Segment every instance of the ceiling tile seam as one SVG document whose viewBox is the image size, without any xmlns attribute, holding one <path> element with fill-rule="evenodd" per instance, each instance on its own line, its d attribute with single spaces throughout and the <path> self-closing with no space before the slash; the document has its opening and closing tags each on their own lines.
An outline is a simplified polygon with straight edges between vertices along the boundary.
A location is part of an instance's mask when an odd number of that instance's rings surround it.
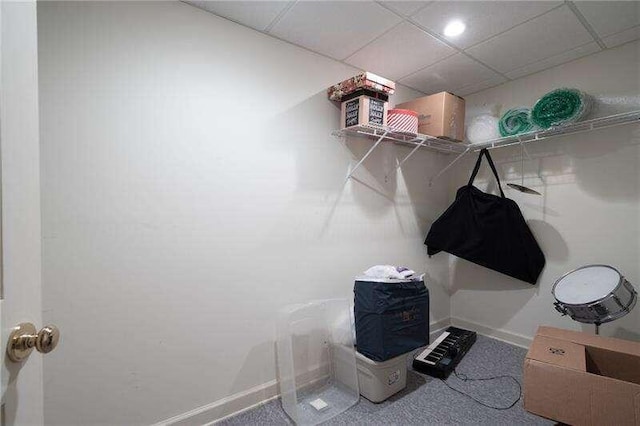
<svg viewBox="0 0 640 426">
<path fill-rule="evenodd" d="M 428 29 L 411 17 L 405 17 L 394 10 L 390 9 L 381 3 L 380 5 L 403 20 L 412 24 L 424 32 L 451 48 L 492 71 L 509 81 L 511 80 L 510 78 L 501 72 L 467 53 L 462 49 L 458 47 L 436 33 Z M 441 61 L 438 61 L 434 63 L 419 69 L 398 79 L 400 80 L 425 69 Z M 434 3 L 430 2 L 420 9 L 421 10 Z M 555 8 L 548 11 L 553 10 L 563 5 L 560 5 Z M 414 12 L 415 15 L 418 12 Z M 446 57 L 454 56 L 452 55 Z"/>
<path fill-rule="evenodd" d="M 467 50 L 484 43 L 497 37 L 502 35 L 507 32 L 522 25 L 530 22 L 544 15 L 563 7 L 566 4 L 562 3 L 544 12 L 530 18 L 504 30 L 492 35 L 489 37 L 471 45 L 464 48 L 463 50 Z"/>
<path fill-rule="evenodd" d="M 264 33 L 269 34 L 269 33 L 277 23 L 279 23 L 284 17 L 295 5 L 298 1 L 299 0 L 292 0 L 285 6 L 271 22 L 271 23 L 266 26 L 263 30 Z"/>
<path fill-rule="evenodd" d="M 526 64 L 512 70 L 509 70 L 508 73 L 513 73 L 536 64 L 553 58 L 573 51 L 585 47 L 595 42 L 593 41 L 589 41 L 585 43 L 570 49 L 548 57 Z M 594 53 L 587 54 L 578 58 L 573 59 L 568 61 L 565 61 L 551 67 L 545 68 L 539 71 L 544 70 L 565 64 L 584 57 L 584 56 L 588 56 L 598 52 L 592 52 Z M 522 77 L 518 77 L 511 80 L 515 80 Z M 533 72 L 527 75 L 535 73 Z"/>
<path fill-rule="evenodd" d="M 197 9 L 202 10 L 217 17 L 242 26 L 252 31 L 254 31 L 272 38 L 292 46 L 294 46 L 310 53 L 341 64 L 347 67 L 362 71 L 367 71 L 359 67 L 348 63 L 343 60 L 340 60 L 323 53 L 315 51 L 304 46 L 300 45 L 266 32 L 258 30 L 247 25 L 216 14 L 208 10 L 200 8 L 184 1 L 184 3 Z M 395 83 L 397 84 L 418 92 L 423 94 L 427 94 L 423 91 L 402 83 Z M 298 0 L 292 1 L 296 4 Z"/>
<path fill-rule="evenodd" d="M 457 51 L 453 53 L 434 62 L 430 64 L 420 68 L 412 72 L 397 79 L 399 81 L 409 77 L 413 75 L 423 71 L 440 63 L 458 54 L 463 53 L 461 52 Z"/>
<path fill-rule="evenodd" d="M 249 29 L 263 34 L 267 36 L 275 39 L 290 45 L 304 50 L 308 52 L 341 64 L 346 66 L 346 67 L 355 69 L 363 72 L 368 71 L 359 67 L 348 63 L 343 60 L 340 60 L 323 53 L 315 51 L 309 48 L 279 37 L 273 34 L 264 33 L 255 29 L 242 24 L 239 24 Z M 410 89 L 426 95 L 424 91 L 410 86 L 404 83 L 399 83 L 395 79 L 396 85 L 400 85 Z M 220 17 L 226 19 L 226 18 Z"/>
<path fill-rule="evenodd" d="M 352 56 L 356 54 L 382 37 L 394 29 L 405 23 L 404 19 L 397 24 L 386 30 L 382 33 L 375 37 L 371 40 L 367 42 L 356 50 L 341 60 L 345 61 Z"/>
<path fill-rule="evenodd" d="M 611 47 L 609 47 L 605 50 L 620 48 L 619 47 L 632 43 L 635 43 L 639 41 L 640 41 L 640 39 L 634 39 L 626 41 L 615 45 Z M 633 27 L 631 28 L 635 28 L 637 27 Z M 617 32 L 616 34 L 618 34 Z"/>
<path fill-rule="evenodd" d="M 190 3 L 185 0 L 179 0 L 180 2 L 195 8 L 211 14 L 217 17 L 242 26 L 258 32 L 263 33 L 263 31 L 252 27 L 242 22 L 234 20 L 234 19 L 227 17 L 219 15 L 215 13 L 214 12 L 204 8 Z"/>
<path fill-rule="evenodd" d="M 406 22 L 413 25 L 421 31 L 426 32 L 421 28 L 409 20 L 409 18 L 391 9 L 379 1 L 374 1 L 372 2 L 392 13 L 401 19 L 397 24 L 391 27 L 369 41 L 342 59 L 335 59 L 347 65 L 354 66 L 346 62 L 347 59 L 364 49 L 385 35 L 401 25 Z M 433 2 L 428 2 L 419 8 L 414 14 L 426 7 Z M 295 4 L 300 0 L 295 0 Z M 290 10 L 292 6 L 287 9 Z M 426 33 L 430 36 L 432 34 Z M 448 57 L 454 54 L 446 56 Z"/>
<path fill-rule="evenodd" d="M 354 55 L 358 52 L 374 42 L 389 32 L 402 24 L 406 22 L 412 24 L 420 30 L 435 38 L 439 41 L 444 42 L 438 37 L 434 36 L 434 34 L 428 31 L 411 19 L 410 16 L 405 16 L 394 10 L 390 8 L 379 0 L 375 0 L 372 2 L 392 13 L 401 19 L 399 23 L 394 26 L 390 28 L 361 47 L 340 61 L 342 62 Z M 415 14 L 428 6 L 434 3 L 434 1 L 428 1 L 418 9 L 412 13 Z M 445 41 L 444 43 L 449 47 L 459 50 L 461 50 L 456 47 L 451 45 Z M 410 75 L 416 72 L 412 72 Z M 448 57 L 454 54 L 447 56 Z M 298 0 L 294 0 L 297 2 Z"/>
<path fill-rule="evenodd" d="M 418 91 L 426 95 L 429 95 L 434 93 L 427 94 L 429 93 L 424 92 L 423 89 L 420 89 L 414 86 L 411 86 L 406 83 L 395 83 L 397 84 L 401 84 L 413 90 Z"/>
<path fill-rule="evenodd" d="M 511 80 L 503 73 L 492 67 L 456 46 L 438 34 L 431 31 L 426 28 L 412 18 L 409 18 L 409 22 L 410 22 L 428 34 L 432 36 L 443 43 L 472 60 L 487 68 L 497 74 L 508 80 Z M 414 73 L 422 70 L 428 67 L 425 67 L 421 69 L 414 72 Z"/>
<path fill-rule="evenodd" d="M 263 33 L 263 34 L 283 42 L 288 44 L 302 49 L 306 51 L 320 56 L 342 64 L 352 68 L 362 69 L 358 67 L 347 63 L 343 60 L 340 60 L 323 53 L 313 50 L 307 47 L 293 42 L 282 38 L 276 35 L 269 33 L 270 34 Z M 248 28 L 252 29 L 249 26 Z"/>
<path fill-rule="evenodd" d="M 407 83 L 402 83 L 395 81 L 396 87 L 399 86 L 403 86 L 407 88 L 418 92 L 424 95 L 427 95 L 427 93 L 420 89 L 415 88 L 406 84 Z"/>
<path fill-rule="evenodd" d="M 407 23 L 412 25 L 421 31 L 441 42 L 442 40 L 423 28 L 415 22 L 411 20 L 409 16 L 405 16 L 391 9 L 379 1 L 374 1 L 374 2 L 403 20 L 395 26 L 379 36 L 346 58 L 347 59 L 366 47 L 390 31 L 404 23 Z M 433 63 L 412 72 L 399 78 L 395 78 L 396 82 L 436 64 L 456 54 L 456 51 L 440 59 Z M 417 11 L 413 13 L 415 14 L 434 2 L 428 2 Z M 459 54 L 459 49 L 446 43 L 445 44 L 449 47 L 455 49 Z M 415 90 L 419 90 L 410 86 L 406 86 Z"/>
<path fill-rule="evenodd" d="M 361 68 L 347 63 L 343 60 L 338 59 L 328 55 L 311 49 L 307 47 L 293 42 L 280 37 L 271 33 L 268 33 L 265 31 L 258 30 L 243 23 L 237 22 L 233 20 L 223 16 L 214 13 L 208 10 L 200 8 L 187 2 L 183 2 L 190 6 L 204 11 L 213 15 L 217 17 L 242 26 L 252 31 L 254 31 L 272 38 L 278 40 L 287 44 L 304 50 L 308 52 L 322 57 L 342 64 L 348 67 L 363 71 Z M 296 0 L 291 3 L 295 4 L 299 0 Z M 291 8 L 289 7 L 287 11 Z"/>
<path fill-rule="evenodd" d="M 634 25 L 607 35 L 604 38 L 615 36 L 630 30 L 634 30 L 640 28 L 640 24 L 636 25 Z M 631 40 L 634 41 L 636 40 Z"/>
<path fill-rule="evenodd" d="M 405 16 L 390 8 L 379 0 L 375 0 L 374 3 L 378 3 L 377 4 L 391 12 L 401 17 L 406 20 L 412 15 L 409 15 Z M 413 16 L 428 6 L 434 2 L 432 1 L 428 1 L 418 9 L 412 13 Z"/>
<path fill-rule="evenodd" d="M 423 89 L 413 86 L 408 83 L 404 82 L 399 82 L 397 79 L 396 81 L 396 85 L 400 84 L 413 90 L 418 91 L 422 93 L 427 94 Z M 431 92 L 430 94 L 432 94 Z"/>
<path fill-rule="evenodd" d="M 572 1 L 565 0 L 565 3 L 574 14 L 579 21 L 599 46 L 603 50 L 607 48 L 605 44 L 600 37 L 596 32 L 591 25 L 577 7 Z"/>
<path fill-rule="evenodd" d="M 499 82 L 493 85 L 488 86 L 476 91 L 468 93 L 464 95 L 466 97 L 483 91 L 488 90 L 506 83 L 506 82 L 502 81 L 504 82 Z M 477 84 L 481 84 L 489 80 L 485 80 L 482 82 Z M 461 89 L 457 89 L 461 91 L 465 89 L 463 88 Z M 469 87 L 470 85 L 466 86 L 464 87 Z"/>
<path fill-rule="evenodd" d="M 352 68 L 360 69 L 360 68 L 346 63 L 343 61 L 335 58 L 323 53 L 315 51 L 309 48 L 290 41 L 277 36 L 276 35 L 259 30 L 248 25 L 217 14 L 213 12 L 199 7 L 181 0 L 186 4 L 190 6 L 204 11 L 213 15 L 218 18 L 223 19 L 241 26 L 245 28 L 278 40 L 285 43 L 302 49 L 313 54 L 341 63 Z"/>
<path fill-rule="evenodd" d="M 461 53 L 462 53 L 462 50 L 456 46 L 452 44 L 447 40 L 434 33 L 426 28 L 409 16 L 410 17 L 406 17 L 396 11 L 389 8 L 382 4 L 379 5 L 383 7 L 403 20 L 413 25 L 422 31 L 431 36 L 435 38 L 449 47 Z M 432 2 L 426 4 L 425 7 L 432 3 Z"/>
<path fill-rule="evenodd" d="M 480 85 L 484 83 L 493 79 L 491 76 L 490 78 L 484 79 L 478 82 L 474 83 L 466 84 L 462 86 L 458 87 L 453 90 L 454 94 L 457 91 L 463 91 L 465 88 L 476 85 Z M 496 83 L 499 84 L 503 84 L 501 83 Z"/>
<path fill-rule="evenodd" d="M 610 34 L 605 37 L 605 39 L 619 35 L 627 31 L 633 30 L 640 29 L 640 25 L 634 25 L 634 26 L 626 28 L 626 29 Z M 625 44 L 632 42 L 638 41 L 640 39 L 633 39 L 622 43 Z M 612 47 L 607 46 L 606 49 L 611 49 Z M 614 47 L 617 47 L 621 45 L 618 45 Z"/>
</svg>

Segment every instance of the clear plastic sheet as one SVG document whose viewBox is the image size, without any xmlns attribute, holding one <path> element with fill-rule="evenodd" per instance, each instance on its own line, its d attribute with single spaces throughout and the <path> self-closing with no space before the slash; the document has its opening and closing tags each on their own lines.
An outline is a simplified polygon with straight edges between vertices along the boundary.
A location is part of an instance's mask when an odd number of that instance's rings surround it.
<svg viewBox="0 0 640 426">
<path fill-rule="evenodd" d="M 601 117 L 640 110 L 640 95 L 624 95 L 614 96 L 601 95 L 593 97 L 593 101 L 591 117 Z"/>
</svg>

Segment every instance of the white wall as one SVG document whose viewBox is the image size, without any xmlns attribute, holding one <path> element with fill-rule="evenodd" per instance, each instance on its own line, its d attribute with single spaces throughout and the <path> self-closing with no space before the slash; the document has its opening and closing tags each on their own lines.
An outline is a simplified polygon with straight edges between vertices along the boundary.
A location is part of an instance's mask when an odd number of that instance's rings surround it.
<svg viewBox="0 0 640 426">
<path fill-rule="evenodd" d="M 430 272 L 432 321 L 449 318 L 447 259 L 428 259 L 422 242 L 431 222 L 448 202 L 447 186 L 427 187 L 428 175 L 447 161 L 444 156 L 422 152 L 408 162 L 402 173 L 395 174 L 395 160 L 409 149 L 386 144 L 356 175 L 362 182 L 344 181 L 348 168 L 372 143 L 354 140 L 346 146 L 330 134 L 338 125 L 339 109 L 326 99 L 325 88 L 354 74 L 356 70 L 178 2 L 79 2 L 65 3 L 39 2 L 39 17 L 43 229 L 43 300 L 45 320 L 60 325 L 63 337 L 59 348 L 45 359 L 45 423 L 50 424 L 149 424 L 275 380 L 274 314 L 282 305 L 321 298 L 352 297 L 352 277 L 374 263 L 398 263 Z M 420 94 L 400 88 L 397 99 L 408 99 Z"/>
<path fill-rule="evenodd" d="M 419 153 L 397 174 L 394 161 L 409 150 L 386 144 L 357 173 L 358 181 L 343 182 L 347 171 L 372 143 L 355 139 L 345 145 L 329 134 L 338 126 L 338 109 L 326 99 L 325 87 L 355 73 L 355 69 L 270 38 L 179 2 L 56 3 L 42 2 L 38 5 L 40 78 L 43 229 L 43 301 L 45 321 L 59 324 L 64 337 L 59 348 L 45 358 L 45 420 L 47 424 L 149 424 L 269 383 L 275 380 L 274 313 L 285 304 L 330 297 L 351 297 L 353 276 L 374 263 L 398 263 L 429 272 L 433 322 L 453 317 L 526 342 L 539 324 L 581 328 L 552 309 L 551 285 L 560 274 L 583 264 L 602 262 L 617 266 L 639 287 L 640 191 L 638 125 L 529 144 L 530 151 L 537 159 L 527 164 L 527 183 L 544 192 L 543 198 L 506 192 L 519 203 L 547 257 L 547 266 L 535 288 L 512 279 L 443 254 L 427 259 L 422 241 L 431 223 L 446 208 L 456 188 L 468 180 L 469 160 L 429 188 L 426 180 L 449 159 L 429 152 Z M 552 87 L 575 86 L 602 97 L 639 96 L 638 44 L 629 44 L 467 97 L 470 109 L 486 104 L 529 105 Z M 626 318 L 603 327 L 602 333 L 640 340 L 640 308 Z M 504 163 L 501 170 L 512 182 L 519 179 L 519 162 Z M 518 159 L 518 148 L 495 151 L 497 161 Z M 402 87 L 396 97 L 400 101 L 420 95 Z M 213 409 L 204 414 L 213 418 L 224 412 Z M 539 169 L 545 184 L 534 176 Z"/>
<path fill-rule="evenodd" d="M 461 325 L 484 325 L 494 335 L 526 342 L 541 324 L 592 331 L 594 327 L 581 325 L 557 313 L 553 307 L 552 284 L 564 273 L 582 265 L 601 263 L 616 266 L 640 291 L 640 126 L 636 124 L 528 144 L 527 148 L 535 160 L 525 163 L 525 183 L 542 192 L 542 197 L 523 194 L 505 188 L 506 195 L 517 202 L 546 256 L 547 264 L 536 286 L 532 286 L 462 260 L 451 260 L 452 317 L 464 320 Z M 595 116 L 617 111 L 640 109 L 640 43 L 635 42 L 563 65 L 467 97 L 467 108 L 477 110 L 501 103 L 503 110 L 520 105 L 531 106 L 541 95 L 556 87 L 576 87 L 599 98 L 599 108 Z M 640 341 L 640 308 L 637 308 L 624 318 L 601 327 L 601 333 Z M 515 147 L 491 151 L 495 161 L 502 162 L 501 175 L 511 182 L 520 182 L 520 149 Z M 468 181 L 474 158 L 457 166 L 451 178 L 451 192 Z M 484 189 L 488 176 L 486 172 L 480 185 Z M 626 107 L 615 107 L 617 100 L 626 103 Z M 544 183 L 537 177 L 541 173 Z"/>
</svg>

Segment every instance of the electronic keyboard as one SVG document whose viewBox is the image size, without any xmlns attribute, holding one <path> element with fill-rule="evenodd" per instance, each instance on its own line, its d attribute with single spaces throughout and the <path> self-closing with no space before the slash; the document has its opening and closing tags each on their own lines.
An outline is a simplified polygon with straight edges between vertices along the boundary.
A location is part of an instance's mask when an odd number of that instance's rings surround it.
<svg viewBox="0 0 640 426">
<path fill-rule="evenodd" d="M 413 360 L 413 368 L 417 371 L 439 378 L 446 379 L 454 369 L 475 342 L 477 335 L 475 332 L 454 327 L 448 327 L 442 334 Z"/>
</svg>

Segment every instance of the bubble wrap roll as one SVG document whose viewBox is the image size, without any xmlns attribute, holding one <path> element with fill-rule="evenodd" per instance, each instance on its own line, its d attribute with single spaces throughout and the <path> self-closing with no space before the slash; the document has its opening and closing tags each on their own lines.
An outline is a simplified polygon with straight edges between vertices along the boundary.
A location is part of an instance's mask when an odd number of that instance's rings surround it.
<svg viewBox="0 0 640 426">
<path fill-rule="evenodd" d="M 521 108 L 509 109 L 501 118 L 499 124 L 499 129 L 501 137 L 512 136 L 532 131 L 535 128 L 530 119 L 530 109 L 525 107 L 519 107 Z"/>
<path fill-rule="evenodd" d="M 531 111 L 531 121 L 541 128 L 546 129 L 551 127 L 575 122 L 585 118 L 590 111 L 592 102 L 591 97 L 578 89 L 564 88 L 551 91 L 538 100 Z"/>
<path fill-rule="evenodd" d="M 469 125 L 467 129 L 467 137 L 471 143 L 478 143 L 490 140 L 500 138 L 499 127 L 499 120 L 497 117 L 487 114 L 483 114 L 474 118 Z"/>
</svg>

